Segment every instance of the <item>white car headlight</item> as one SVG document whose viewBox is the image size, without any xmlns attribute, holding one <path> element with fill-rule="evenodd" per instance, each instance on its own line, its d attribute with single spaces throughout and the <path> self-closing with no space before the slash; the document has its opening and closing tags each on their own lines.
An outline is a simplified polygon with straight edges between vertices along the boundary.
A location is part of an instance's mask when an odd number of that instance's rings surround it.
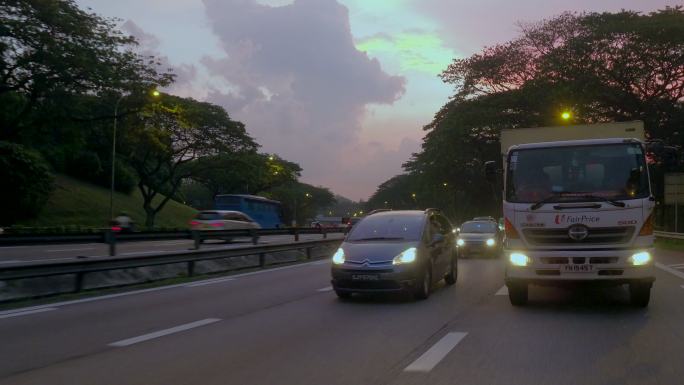
<svg viewBox="0 0 684 385">
<path fill-rule="evenodd" d="M 416 255 L 417 251 L 415 247 L 410 247 L 412 248 L 407 249 L 398 255 L 393 259 L 393 265 L 398 265 L 402 264 L 411 263 L 415 261 L 416 259 Z"/>
<path fill-rule="evenodd" d="M 457 238 L 456 244 L 457 242 L 457 246 L 462 246 L 466 243 L 465 242 L 464 240 L 459 238 L 458 240 Z"/>
<path fill-rule="evenodd" d="M 344 251 L 342 248 L 338 248 L 332 258 L 333 264 L 344 264 L 345 260 L 345 256 Z"/>
<path fill-rule="evenodd" d="M 526 266 L 530 263 L 530 259 L 524 254 L 517 252 L 515 252 L 510 254 L 509 259 L 512 265 L 519 266 L 523 267 Z"/>
<path fill-rule="evenodd" d="M 649 252 L 643 251 L 645 252 L 639 252 L 634 254 L 630 257 L 630 261 L 633 265 L 637 266 L 644 265 L 650 262 L 651 260 L 651 256 Z"/>
<path fill-rule="evenodd" d="M 492 238 L 486 240 L 486 245 L 490 247 L 494 246 L 495 244 L 495 240 Z"/>
</svg>

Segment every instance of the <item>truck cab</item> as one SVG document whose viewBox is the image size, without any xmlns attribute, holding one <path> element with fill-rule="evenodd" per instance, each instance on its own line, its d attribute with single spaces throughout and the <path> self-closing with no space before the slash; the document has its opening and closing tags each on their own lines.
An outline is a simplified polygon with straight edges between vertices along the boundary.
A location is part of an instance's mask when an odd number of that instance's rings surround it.
<svg viewBox="0 0 684 385">
<path fill-rule="evenodd" d="M 631 126 L 637 129 L 626 131 L 626 124 L 583 126 L 573 134 L 580 137 L 583 130 L 590 126 L 592 138 L 584 139 L 530 142 L 529 129 L 503 130 L 501 144 L 515 142 L 506 148 L 504 156 L 504 179 L 503 204 L 505 239 L 506 279 L 512 305 L 526 305 L 529 285 L 572 286 L 593 284 L 608 285 L 628 285 L 632 304 L 647 307 L 654 278 L 652 255 L 653 241 L 653 211 L 655 204 L 652 194 L 644 144 L 638 137 L 643 135 L 642 122 L 634 122 Z M 562 127 L 559 136 L 565 139 L 573 133 L 573 127 Z M 545 136 L 553 139 L 556 128 L 546 128 Z M 602 134 L 609 137 L 595 138 Z"/>
</svg>

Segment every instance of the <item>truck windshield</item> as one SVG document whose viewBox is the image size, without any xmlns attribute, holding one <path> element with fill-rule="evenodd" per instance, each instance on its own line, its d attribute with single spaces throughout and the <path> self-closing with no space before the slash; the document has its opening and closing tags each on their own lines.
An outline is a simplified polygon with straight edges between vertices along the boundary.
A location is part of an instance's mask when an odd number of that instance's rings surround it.
<svg viewBox="0 0 684 385">
<path fill-rule="evenodd" d="M 535 203 L 544 200 L 548 202 L 573 202 L 596 201 L 601 199 L 620 200 L 643 198 L 650 195 L 647 169 L 643 149 L 639 143 L 624 143 L 620 144 L 590 145 L 513 150 L 509 154 L 506 181 L 506 200 L 515 203 Z"/>
</svg>

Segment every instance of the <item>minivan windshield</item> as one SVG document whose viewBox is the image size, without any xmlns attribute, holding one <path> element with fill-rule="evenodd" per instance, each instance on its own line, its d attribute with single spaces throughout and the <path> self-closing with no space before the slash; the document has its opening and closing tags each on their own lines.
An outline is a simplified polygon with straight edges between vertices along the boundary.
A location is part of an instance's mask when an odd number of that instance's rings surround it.
<svg viewBox="0 0 684 385">
<path fill-rule="evenodd" d="M 497 223 L 490 221 L 469 221 L 471 222 L 466 222 L 462 224 L 461 229 L 461 233 L 496 233 L 497 229 Z"/>
<path fill-rule="evenodd" d="M 410 215 L 402 214 L 390 215 L 384 214 L 382 215 L 371 215 L 358 222 L 348 236 L 347 241 L 369 241 L 378 240 L 417 241 L 421 239 L 424 220 L 424 216 L 420 215 Z"/>
<path fill-rule="evenodd" d="M 621 143 L 617 144 L 591 145 L 515 150 L 509 153 L 506 181 L 506 201 L 517 203 L 556 202 L 576 202 L 606 200 L 623 200 L 649 197 L 649 186 L 647 168 L 642 147 L 639 143 Z"/>
</svg>

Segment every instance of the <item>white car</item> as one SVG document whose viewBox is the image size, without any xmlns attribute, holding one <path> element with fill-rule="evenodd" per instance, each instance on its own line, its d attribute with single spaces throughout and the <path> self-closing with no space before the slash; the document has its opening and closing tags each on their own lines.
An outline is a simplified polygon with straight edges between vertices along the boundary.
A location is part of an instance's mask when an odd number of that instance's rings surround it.
<svg viewBox="0 0 684 385">
<path fill-rule="evenodd" d="M 262 227 L 249 216 L 241 212 L 237 211 L 211 210 L 198 212 L 190 222 L 190 226 L 192 230 L 208 231 L 225 230 L 259 229 Z M 205 235 L 203 238 L 207 238 Z"/>
</svg>

